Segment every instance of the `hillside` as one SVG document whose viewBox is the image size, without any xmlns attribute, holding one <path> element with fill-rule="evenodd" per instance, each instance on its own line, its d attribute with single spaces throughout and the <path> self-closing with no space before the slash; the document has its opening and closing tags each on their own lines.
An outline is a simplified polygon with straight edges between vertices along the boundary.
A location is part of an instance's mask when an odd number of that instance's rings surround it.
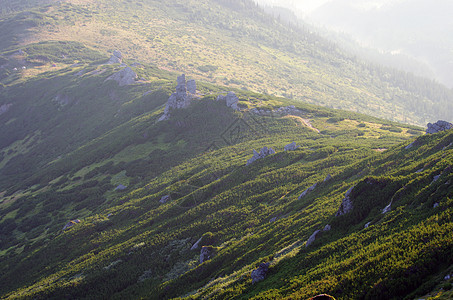
<svg viewBox="0 0 453 300">
<path fill-rule="evenodd" d="M 155 123 L 164 110 L 162 106 L 134 118 L 68 155 L 72 170 L 56 180 L 28 190 L 25 195 L 14 194 L 14 199 L 5 196 L 1 205 L 2 245 L 7 245 L 1 252 L 2 298 L 28 297 L 39 298 L 154 298 L 285 298 L 307 298 L 326 291 L 339 299 L 362 298 L 385 299 L 410 297 L 430 292 L 452 268 L 451 171 L 453 133 L 449 132 L 420 136 L 418 128 L 389 123 L 365 116 L 295 103 L 288 100 L 238 91 L 240 112 L 235 111 L 216 99 L 219 92 L 213 87 L 186 109 L 174 111 L 168 120 Z M 128 144 L 126 148 L 109 147 L 108 141 L 117 134 L 134 130 L 141 136 L 145 128 L 149 135 L 147 139 Z M 88 162 L 82 159 L 86 149 L 104 149 L 112 149 L 107 156 Z M 272 147 L 277 152 L 248 164 L 253 150 L 264 146 Z M 270 266 L 264 280 L 252 284 L 251 272 L 266 261 Z M 166 152 L 173 158 L 181 157 L 181 161 L 149 178 L 153 165 L 165 166 Z M 344 198 L 351 200 L 352 210 L 336 217 Z M 284 146 L 294 141 L 300 147 L 292 151 L 283 151 Z M 112 191 L 121 181 L 127 188 L 123 191 Z M 314 242 L 306 243 L 316 230 L 321 230 Z M 68 225 L 71 229 L 62 229 L 68 220 L 81 220 Z M 207 256 L 200 264 L 200 251 Z M 49 167 L 45 172 L 60 170 Z M 168 150 L 154 152 L 163 147 Z"/>
<path fill-rule="evenodd" d="M 427 135 L 422 127 L 388 121 L 404 116 L 413 124 L 440 111 L 449 115 L 449 89 L 393 71 L 384 76 L 383 69 L 363 65 L 314 34 L 288 28 L 269 18 L 248 1 L 135 1 L 125 5 L 119 1 L 72 0 L 68 1 L 7 1 L 1 4 L 0 38 L 0 261 L 0 299 L 174 299 L 224 298 L 247 299 L 305 299 L 325 292 L 339 299 L 406 299 L 452 288 L 447 275 L 453 274 L 452 187 L 453 134 L 451 130 Z M 352 100 L 375 111 L 388 120 L 351 111 Z M 419 103 L 423 116 L 398 105 Z M 298 91 L 300 97 L 279 97 L 288 82 L 288 91 Z M 385 102 L 380 93 L 390 93 L 401 102 Z M 442 94 L 434 106 L 428 95 Z M 391 85 L 393 75 L 402 84 Z"/>
<path fill-rule="evenodd" d="M 46 0 L 37 8 L 29 12 L 22 12 L 23 7 L 30 9 L 30 2 L 26 6 L 12 5 L 9 0 L 2 6 L 19 7 L 4 15 L 0 24 L 2 35 L 0 50 L 20 49 L 31 43 L 46 41 L 78 41 L 105 54 L 119 48 L 129 58 L 153 64 L 162 69 L 191 74 L 196 79 L 231 88 L 239 88 L 291 98 L 305 102 L 364 113 L 396 121 L 422 125 L 437 119 L 451 120 L 452 91 L 437 83 L 407 74 L 361 62 L 332 43 L 305 29 L 288 27 L 267 15 L 251 1 L 247 0 L 162 1 L 148 1 L 131 2 L 126 7 L 122 1 L 81 1 L 71 0 L 54 2 L 46 7 Z"/>
</svg>

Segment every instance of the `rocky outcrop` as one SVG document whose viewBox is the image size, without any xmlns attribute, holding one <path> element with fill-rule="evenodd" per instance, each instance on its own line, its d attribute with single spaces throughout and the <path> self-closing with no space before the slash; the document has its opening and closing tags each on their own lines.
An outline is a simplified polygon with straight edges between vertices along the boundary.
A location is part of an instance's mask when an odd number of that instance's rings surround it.
<svg viewBox="0 0 453 300">
<path fill-rule="evenodd" d="M 67 223 L 62 229 L 64 231 L 68 229 L 73 227 L 75 225 L 80 223 L 81 221 L 78 219 L 74 219 L 76 220 L 72 220 Z"/>
<path fill-rule="evenodd" d="M 186 84 L 187 92 L 193 95 L 197 94 L 196 93 L 196 84 L 195 80 L 188 80 Z"/>
<path fill-rule="evenodd" d="M 332 178 L 332 177 L 329 173 L 327 176 L 323 181 L 323 183 L 325 183 L 331 180 Z"/>
<path fill-rule="evenodd" d="M 122 54 L 119 50 L 115 50 L 107 63 L 108 64 L 121 64 L 122 62 L 122 58 L 123 58 Z"/>
<path fill-rule="evenodd" d="M 270 263 L 261 263 L 259 267 L 251 272 L 252 284 L 256 283 L 265 279 L 269 270 Z"/>
<path fill-rule="evenodd" d="M 320 230 L 316 230 L 309 238 L 307 241 L 305 246 L 308 247 L 316 240 L 316 236 L 321 232 Z"/>
<path fill-rule="evenodd" d="M 194 243 L 190 250 L 194 250 L 198 248 L 199 246 L 199 245 L 203 239 L 203 237 L 202 237 L 195 243 Z"/>
<path fill-rule="evenodd" d="M 391 201 L 383 210 L 382 208 L 382 214 L 385 214 L 391 211 L 392 203 Z"/>
<path fill-rule="evenodd" d="M 0 108 L 0 115 L 1 115 L 9 111 L 9 110 L 12 106 L 12 104 L 3 104 L 5 105 L 1 105 Z"/>
<path fill-rule="evenodd" d="M 248 160 L 246 165 L 248 165 L 254 162 L 259 159 L 265 158 L 266 156 L 271 155 L 277 153 L 271 148 L 267 148 L 266 146 L 262 148 L 259 153 L 255 150 L 253 150 L 254 155 L 253 156 L 253 157 Z"/>
<path fill-rule="evenodd" d="M 115 191 L 122 191 L 126 189 L 127 187 L 121 184 L 119 185 L 115 188 Z"/>
<path fill-rule="evenodd" d="M 352 201 L 350 195 L 354 188 L 355 187 L 351 187 L 346 193 L 341 205 L 335 216 L 340 216 L 348 213 L 352 211 L 353 207 Z"/>
<path fill-rule="evenodd" d="M 317 183 L 315 183 L 315 184 L 306 189 L 303 193 L 302 192 L 298 198 L 298 200 L 300 200 L 304 197 L 309 193 L 313 191 L 317 187 Z"/>
<path fill-rule="evenodd" d="M 162 197 L 161 198 L 159 201 L 160 203 L 164 204 L 169 201 L 171 200 L 171 199 L 170 195 L 166 195 Z"/>
<path fill-rule="evenodd" d="M 284 147 L 284 151 L 293 151 L 299 148 L 300 146 L 297 145 L 296 142 L 292 142 L 294 143 L 289 144 Z"/>
<path fill-rule="evenodd" d="M 239 101 L 239 100 L 235 93 L 231 91 L 225 96 L 223 95 L 219 95 L 217 98 L 218 101 L 225 101 L 227 106 L 232 108 L 234 110 L 239 111 L 240 109 L 238 105 Z"/>
<path fill-rule="evenodd" d="M 176 92 L 171 95 L 168 100 L 165 108 L 164 113 L 159 119 L 159 121 L 167 120 L 170 116 L 171 110 L 178 109 L 182 109 L 186 108 L 191 104 L 193 100 L 197 98 L 196 93 L 196 84 L 194 80 L 190 80 L 186 83 L 186 78 L 184 74 L 183 74 L 177 78 Z"/>
<path fill-rule="evenodd" d="M 130 67 L 125 67 L 125 68 L 112 75 L 105 80 L 113 80 L 117 82 L 119 86 L 122 86 L 134 84 L 138 76 L 137 75 Z"/>
<path fill-rule="evenodd" d="M 203 246 L 201 250 L 200 257 L 200 263 L 202 263 L 212 258 L 215 254 L 215 248 L 211 246 Z"/>
<path fill-rule="evenodd" d="M 433 124 L 432 123 L 428 123 L 426 133 L 428 134 L 432 134 L 447 130 L 453 129 L 453 124 L 445 121 L 440 120 Z"/>
</svg>

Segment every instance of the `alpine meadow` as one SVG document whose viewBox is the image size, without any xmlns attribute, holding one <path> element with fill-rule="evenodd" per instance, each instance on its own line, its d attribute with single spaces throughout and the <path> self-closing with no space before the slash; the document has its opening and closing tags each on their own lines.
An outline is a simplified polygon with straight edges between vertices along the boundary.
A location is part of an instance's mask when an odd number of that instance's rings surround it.
<svg viewBox="0 0 453 300">
<path fill-rule="evenodd" d="M 453 298 L 453 103 L 453 89 L 425 77 L 369 62 L 300 20 L 294 24 L 280 14 L 282 7 L 262 7 L 251 0 L 2 0 L 0 6 L 0 299 L 447 299 Z"/>
</svg>

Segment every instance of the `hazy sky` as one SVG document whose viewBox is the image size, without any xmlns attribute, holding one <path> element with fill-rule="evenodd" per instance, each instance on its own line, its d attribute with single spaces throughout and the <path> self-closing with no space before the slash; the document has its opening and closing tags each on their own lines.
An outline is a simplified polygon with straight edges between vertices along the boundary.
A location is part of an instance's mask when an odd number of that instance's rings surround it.
<svg viewBox="0 0 453 300">
<path fill-rule="evenodd" d="M 311 12 L 317 8 L 328 2 L 333 0 L 254 0 L 261 4 L 275 5 L 292 8 L 295 8 L 302 12 L 306 14 Z M 380 8 L 386 5 L 404 1 L 402 0 L 344 0 L 341 2 L 345 2 L 350 4 L 357 8 L 363 9 L 365 10 L 375 8 Z"/>
</svg>

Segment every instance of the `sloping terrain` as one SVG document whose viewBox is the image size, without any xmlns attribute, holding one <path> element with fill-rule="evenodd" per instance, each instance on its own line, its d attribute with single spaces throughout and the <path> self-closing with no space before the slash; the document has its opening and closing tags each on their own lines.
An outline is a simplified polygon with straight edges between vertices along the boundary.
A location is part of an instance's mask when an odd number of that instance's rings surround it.
<svg viewBox="0 0 453 300">
<path fill-rule="evenodd" d="M 90 1 L 68 0 L 41 6 L 31 11 L 17 11 L 5 15 L 0 23 L 1 40 L 0 49 L 8 50 L 25 48 L 28 44 L 46 41 L 77 41 L 105 53 L 118 49 L 131 58 L 154 64 L 162 69 L 191 74 L 194 78 L 220 85 L 279 95 L 311 103 L 365 113 L 387 119 L 421 125 L 437 119 L 451 119 L 452 91 L 437 83 L 401 72 L 367 64 L 344 52 L 334 44 L 303 28 L 292 28 L 282 24 L 266 14 L 251 1 L 247 0 L 161 1 L 150 0 L 131 2 L 126 5 L 121 1 Z"/>
<path fill-rule="evenodd" d="M 114 1 L 69 1 L 41 7 L 30 13 L 17 6 L 5 15 L 0 27 L 20 23 L 30 31 L 9 32 L 17 38 L 2 42 L 0 84 L 0 278 L 0 298 L 70 299 L 203 298 L 307 298 L 326 291 L 338 298 L 399 299 L 427 293 L 447 283 L 442 278 L 452 271 L 451 172 L 453 132 L 423 135 L 423 129 L 360 114 L 235 88 L 242 85 L 215 81 L 216 66 L 210 62 L 191 65 L 186 79 L 196 79 L 196 89 L 168 67 L 170 56 L 177 62 L 180 49 L 169 52 L 178 40 L 171 38 L 187 20 L 196 17 L 192 30 L 199 30 L 198 24 L 212 24 L 203 32 L 220 45 L 240 39 L 244 48 L 250 41 L 251 33 L 262 32 L 264 43 L 254 44 L 260 50 L 270 37 L 280 38 L 264 26 L 268 20 L 246 1 L 188 2 L 132 2 L 126 7 Z M 306 41 L 305 47 L 295 47 L 294 58 L 306 50 L 310 58 L 321 56 L 306 73 L 332 89 L 318 88 L 319 99 L 341 100 L 337 76 L 348 73 L 326 63 L 334 58 L 321 46 Z M 139 36 L 147 31 L 136 30 L 144 19 L 167 30 L 156 53 L 166 57 L 138 60 L 138 53 L 147 54 L 145 46 L 113 52 L 117 43 L 125 47 L 132 40 L 128 27 Z M 261 64 L 250 70 L 237 55 L 236 76 L 260 74 Z M 364 87 L 377 90 L 389 87 L 376 77 L 364 76 Z M 191 101 L 170 112 L 167 119 L 159 121 L 171 101 Z M 118 32 L 91 36 L 85 34 L 102 28 L 105 23 Z M 226 57 L 239 50 L 249 51 L 233 43 Z M 252 9 L 257 14 L 251 19 L 240 18 Z M 206 50 L 218 53 L 215 46 Z M 218 4 L 225 9 L 219 14 Z M 68 41 L 71 36 L 81 41 Z M 219 27 L 224 34 L 212 30 Z"/>
</svg>

